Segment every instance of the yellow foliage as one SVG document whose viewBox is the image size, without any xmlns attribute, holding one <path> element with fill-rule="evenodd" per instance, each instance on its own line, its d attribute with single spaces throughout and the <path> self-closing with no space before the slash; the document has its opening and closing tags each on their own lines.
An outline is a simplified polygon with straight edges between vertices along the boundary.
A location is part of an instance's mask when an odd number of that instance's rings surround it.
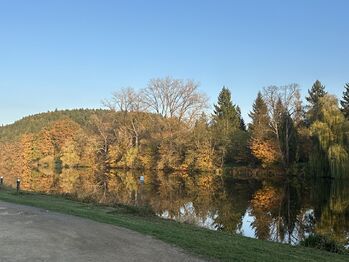
<svg viewBox="0 0 349 262">
<path fill-rule="evenodd" d="M 138 148 L 134 147 L 131 147 L 124 153 L 122 158 L 120 162 L 120 163 L 122 167 L 126 167 L 130 168 L 134 167 L 134 164 L 136 160 L 138 153 Z"/>
<path fill-rule="evenodd" d="M 267 141 L 262 141 L 258 139 L 252 139 L 250 146 L 252 153 L 256 158 L 262 162 L 262 166 L 264 167 L 269 166 L 276 162 L 280 159 L 280 155 L 275 147 L 271 142 Z"/>
<path fill-rule="evenodd" d="M 251 203 L 254 209 L 269 211 L 276 207 L 280 202 L 280 192 L 276 188 L 269 186 L 264 186 L 264 187 L 256 192 L 252 200 L 251 199 Z"/>
<path fill-rule="evenodd" d="M 144 153 L 146 154 L 140 154 L 138 157 L 138 159 L 143 168 L 147 169 L 151 169 L 153 162 L 152 155 L 148 152 Z"/>
<path fill-rule="evenodd" d="M 63 161 L 63 165 L 67 165 L 71 167 L 78 165 L 80 162 L 80 158 L 77 151 L 73 140 L 68 140 L 63 146 L 62 151 L 62 155 L 61 160 Z"/>
<path fill-rule="evenodd" d="M 208 188 L 210 188 L 214 183 L 214 179 L 216 178 L 212 175 L 202 175 L 198 178 L 198 182 L 197 183 L 199 187 Z"/>
</svg>

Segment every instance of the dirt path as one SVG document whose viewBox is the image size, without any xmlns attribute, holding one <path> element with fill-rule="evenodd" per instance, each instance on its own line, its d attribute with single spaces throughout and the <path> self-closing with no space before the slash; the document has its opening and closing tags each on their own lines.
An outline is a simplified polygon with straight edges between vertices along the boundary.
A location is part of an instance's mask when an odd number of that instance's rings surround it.
<svg viewBox="0 0 349 262">
<path fill-rule="evenodd" d="M 163 242 L 140 234 L 129 230 L 76 217 L 47 211 L 40 209 L 31 207 L 12 204 L 0 201 L 0 261 L 75 261 L 73 262 L 102 261 L 203 261 L 185 253 L 181 250 Z"/>
</svg>

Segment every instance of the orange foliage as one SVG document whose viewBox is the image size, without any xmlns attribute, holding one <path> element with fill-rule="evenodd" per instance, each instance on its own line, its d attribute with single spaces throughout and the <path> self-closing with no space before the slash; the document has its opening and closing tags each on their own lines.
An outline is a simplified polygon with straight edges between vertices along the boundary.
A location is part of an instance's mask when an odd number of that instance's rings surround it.
<svg viewBox="0 0 349 262">
<path fill-rule="evenodd" d="M 280 192 L 276 188 L 269 186 L 264 186 L 264 187 L 256 192 L 252 200 L 251 201 L 253 208 L 258 210 L 269 211 L 278 206 L 281 200 L 280 199 Z"/>
<path fill-rule="evenodd" d="M 278 161 L 280 157 L 278 152 L 274 145 L 269 141 L 266 140 L 264 141 L 257 139 L 253 139 L 250 145 L 250 150 L 251 148 L 252 153 L 257 159 L 261 161 L 263 167 L 269 166 Z"/>
<path fill-rule="evenodd" d="M 79 132 L 81 128 L 80 127 L 77 123 L 71 120 L 67 119 L 62 119 L 64 120 L 59 120 L 53 123 L 49 130 L 50 136 L 51 134 L 52 141 L 54 145 L 57 149 L 61 149 L 66 141 L 71 140 L 73 139 L 75 135 Z"/>
</svg>

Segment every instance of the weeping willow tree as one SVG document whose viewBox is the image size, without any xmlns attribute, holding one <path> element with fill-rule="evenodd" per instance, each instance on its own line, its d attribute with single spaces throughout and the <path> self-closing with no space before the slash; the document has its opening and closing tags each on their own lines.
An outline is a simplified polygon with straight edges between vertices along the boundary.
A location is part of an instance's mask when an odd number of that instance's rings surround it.
<svg viewBox="0 0 349 262">
<path fill-rule="evenodd" d="M 349 129 L 344 116 L 339 108 L 337 99 L 334 96 L 328 95 L 323 96 L 319 101 L 320 106 L 319 119 L 312 124 L 310 128 L 314 143 L 313 144 L 314 148 L 310 157 L 310 162 L 313 172 L 318 175 L 322 173 L 317 171 L 330 171 L 330 174 L 325 174 L 331 176 L 338 177 L 344 175 L 349 168 L 348 142 L 347 137 Z"/>
<path fill-rule="evenodd" d="M 331 185 L 329 188 L 327 184 L 326 185 L 328 191 L 329 189 L 328 200 L 322 203 L 321 210 L 317 217 L 318 222 L 315 226 L 315 232 L 333 239 L 339 243 L 346 244 L 348 243 L 348 238 L 347 233 L 349 229 L 349 185 L 348 180 L 335 180 L 331 181 Z"/>
</svg>

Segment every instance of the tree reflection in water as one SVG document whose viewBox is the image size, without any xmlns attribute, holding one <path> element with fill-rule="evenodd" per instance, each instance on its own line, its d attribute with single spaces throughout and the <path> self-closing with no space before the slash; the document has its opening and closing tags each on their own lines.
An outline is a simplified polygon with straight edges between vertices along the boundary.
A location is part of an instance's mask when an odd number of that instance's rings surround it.
<svg viewBox="0 0 349 262">
<path fill-rule="evenodd" d="M 148 206 L 159 216 L 216 230 L 221 230 L 267 240 L 295 244 L 313 232 L 329 236 L 337 241 L 344 243 L 348 243 L 349 227 L 349 180 L 331 179 L 303 180 L 294 178 L 283 181 L 247 179 L 235 179 L 215 174 L 206 173 L 193 175 L 183 172 L 166 173 L 151 171 L 133 171 L 113 170 L 108 173 L 97 173 L 88 169 L 64 169 L 59 173 L 49 169 L 36 169 L 34 170 L 24 170 L 21 177 L 23 190 L 50 193 L 68 194 L 80 200 L 87 200 L 100 203 L 114 204 L 118 203 L 137 206 Z M 13 184 L 15 180 L 15 175 L 7 177 L 6 181 Z M 138 179 L 142 175 L 145 179 L 144 184 Z"/>
</svg>

